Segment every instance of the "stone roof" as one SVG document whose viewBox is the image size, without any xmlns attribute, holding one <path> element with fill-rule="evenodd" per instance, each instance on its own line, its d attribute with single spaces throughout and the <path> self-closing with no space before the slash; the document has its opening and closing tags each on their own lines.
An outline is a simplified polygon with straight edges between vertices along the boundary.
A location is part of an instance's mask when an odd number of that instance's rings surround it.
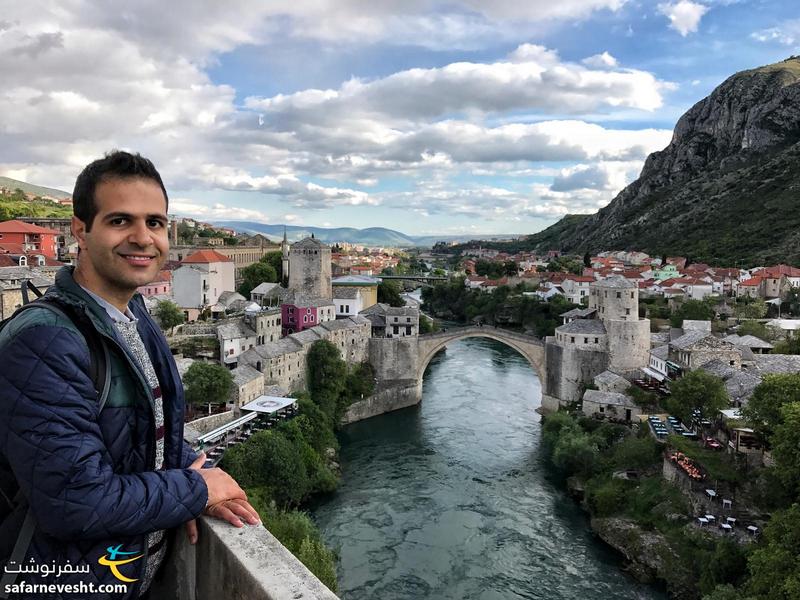
<svg viewBox="0 0 800 600">
<path fill-rule="evenodd" d="M 392 307 L 387 304 L 382 303 L 378 303 L 360 312 L 359 314 L 367 316 L 372 315 L 395 316 L 419 317 L 419 308 L 406 306 L 402 307 Z"/>
<path fill-rule="evenodd" d="M 241 320 L 238 319 L 233 321 L 223 323 L 217 326 L 217 336 L 223 339 L 236 339 L 250 337 L 256 337 L 256 332 L 249 327 Z"/>
<path fill-rule="evenodd" d="M 333 306 L 333 299 L 315 297 L 309 296 L 302 292 L 296 291 L 289 291 L 289 293 L 283 298 L 282 303 L 292 305 L 298 307 L 314 307 Z"/>
<path fill-rule="evenodd" d="M 629 381 L 623 377 L 610 371 L 606 370 L 594 377 L 594 382 L 600 389 L 600 391 L 616 391 L 620 392 L 626 389 L 631 385 Z"/>
<path fill-rule="evenodd" d="M 753 358 L 754 366 L 759 374 L 788 373 L 795 373 L 800 372 L 800 355 L 770 354 L 756 354 Z"/>
<path fill-rule="evenodd" d="M 629 397 L 624 394 L 616 392 L 606 392 L 595 390 L 586 390 L 583 396 L 583 401 L 607 405 L 621 406 L 628 408 L 637 408 L 637 406 Z"/>
<path fill-rule="evenodd" d="M 237 292 L 233 291 L 224 291 L 219 295 L 218 302 L 228 307 L 230 307 L 234 302 L 238 301 L 242 301 L 247 302 L 246 298 Z"/>
<path fill-rule="evenodd" d="M 263 282 L 251 290 L 251 294 L 265 294 L 274 288 L 279 287 L 278 283 Z"/>
<path fill-rule="evenodd" d="M 559 315 L 560 317 L 569 318 L 585 318 L 592 315 L 597 312 L 595 308 L 575 308 L 571 310 L 566 312 Z"/>
<path fill-rule="evenodd" d="M 592 284 L 592 287 L 601 288 L 628 289 L 638 289 L 637 283 L 620 277 L 610 277 L 610 278 L 599 280 Z"/>
<path fill-rule="evenodd" d="M 662 345 L 651 349 L 650 352 L 651 355 L 661 360 L 667 360 L 669 352 L 669 345 Z"/>
<path fill-rule="evenodd" d="M 725 336 L 724 340 L 739 346 L 743 346 L 753 349 L 751 348 L 773 349 L 773 345 L 755 336 L 751 335 L 740 336 L 735 334 Z"/>
<path fill-rule="evenodd" d="M 333 288 L 333 296 L 334 300 L 339 299 L 354 299 L 358 298 L 361 292 L 357 287 L 342 287 L 338 288 Z"/>
<path fill-rule="evenodd" d="M 294 336 L 288 336 L 266 344 L 258 345 L 253 348 L 246 351 L 241 355 L 242 359 L 246 359 L 250 361 L 258 360 L 258 357 L 265 358 L 272 358 L 295 352 L 302 350 L 302 344 L 292 338 Z"/>
<path fill-rule="evenodd" d="M 337 319 L 333 321 L 326 321 L 317 326 L 323 328 L 328 331 L 335 331 L 352 328 L 370 323 L 369 319 L 359 315 L 357 316 L 344 319 Z"/>
<path fill-rule="evenodd" d="M 249 365 L 244 364 L 238 366 L 231 371 L 235 385 L 240 386 L 264 376 L 258 371 Z"/>
<path fill-rule="evenodd" d="M 300 343 L 304 346 L 313 343 L 324 338 L 317 332 L 313 330 L 316 328 L 310 328 L 290 335 L 291 338 Z"/>
<path fill-rule="evenodd" d="M 314 237 L 309 237 L 301 240 L 292 244 L 291 247 L 293 249 L 302 249 L 306 248 L 313 249 L 328 248 L 330 247 L 323 243 L 318 239 Z"/>
<path fill-rule="evenodd" d="M 670 346 L 674 349 L 679 350 L 686 350 L 698 346 L 699 343 L 707 338 L 717 339 L 708 332 L 700 330 L 694 330 L 686 333 L 670 342 Z"/>
<path fill-rule="evenodd" d="M 560 333 L 602 334 L 606 334 L 606 330 L 601 320 L 589 319 L 579 319 L 558 327 L 556 331 Z"/>
<path fill-rule="evenodd" d="M 746 404 L 756 387 L 761 383 L 762 379 L 760 375 L 747 371 L 739 370 L 731 366 L 726 362 L 718 359 L 714 359 L 699 368 L 722 379 L 727 393 L 733 402 L 741 404 Z"/>
</svg>

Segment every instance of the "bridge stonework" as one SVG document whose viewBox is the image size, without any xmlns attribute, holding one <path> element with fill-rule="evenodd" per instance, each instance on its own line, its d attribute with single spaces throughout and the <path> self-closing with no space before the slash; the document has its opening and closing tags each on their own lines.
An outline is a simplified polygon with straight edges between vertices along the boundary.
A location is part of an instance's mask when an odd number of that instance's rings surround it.
<svg viewBox="0 0 800 600">
<path fill-rule="evenodd" d="M 478 337 L 493 339 L 503 343 L 518 351 L 529 363 L 540 379 L 544 390 L 546 379 L 545 343 L 536 337 L 488 326 L 468 326 L 470 327 L 449 328 L 445 331 L 413 337 L 397 338 L 374 338 L 370 340 L 369 354 L 370 362 L 375 370 L 377 385 L 375 394 L 350 406 L 343 419 L 343 423 L 350 423 L 417 404 L 421 401 L 423 375 L 432 358 L 449 343 L 462 339 Z M 546 409 L 550 398 L 545 396 L 542 401 Z"/>
</svg>

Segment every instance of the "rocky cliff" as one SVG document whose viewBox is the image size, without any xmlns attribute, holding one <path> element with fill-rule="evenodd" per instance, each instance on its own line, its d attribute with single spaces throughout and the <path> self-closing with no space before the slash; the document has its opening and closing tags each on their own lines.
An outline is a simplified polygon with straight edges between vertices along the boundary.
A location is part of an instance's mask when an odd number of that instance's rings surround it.
<svg viewBox="0 0 800 600">
<path fill-rule="evenodd" d="M 664 253 L 690 255 L 692 259 L 732 265 L 782 261 L 800 263 L 800 160 L 800 58 L 794 57 L 782 62 L 733 75 L 682 116 L 676 126 L 671 143 L 663 150 L 649 155 L 639 178 L 619 193 L 608 206 L 583 220 L 572 216 L 529 238 L 529 246 L 542 250 L 553 248 L 554 242 L 563 250 L 581 253 L 615 249 L 636 249 L 659 255 Z"/>
</svg>

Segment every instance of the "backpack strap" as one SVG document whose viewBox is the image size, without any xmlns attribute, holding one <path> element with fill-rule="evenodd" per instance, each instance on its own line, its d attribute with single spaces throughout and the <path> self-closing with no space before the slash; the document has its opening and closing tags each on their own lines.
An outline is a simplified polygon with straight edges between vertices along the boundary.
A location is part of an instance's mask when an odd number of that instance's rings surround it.
<svg viewBox="0 0 800 600">
<path fill-rule="evenodd" d="M 42 297 L 41 292 L 27 280 L 22 284 L 22 291 L 24 304 L 7 320 L 0 324 L 0 329 L 23 311 L 38 308 L 44 309 L 73 323 L 84 338 L 89 349 L 90 365 L 89 374 L 98 397 L 98 413 L 102 411 L 108 398 L 110 387 L 110 357 L 107 343 L 85 317 L 79 316 L 75 310 L 52 297 Z M 32 510 L 29 506 L 11 554 L 6 564 L 13 562 L 19 565 L 23 563 L 31 542 L 36 526 Z M 15 583 L 18 573 L 6 571 L 0 581 L 0 600 L 7 599 L 6 587 Z M 24 505 L 27 501 L 20 489 L 13 500 L 17 506 Z M 37 295 L 36 301 L 28 302 L 28 288 Z"/>
<path fill-rule="evenodd" d="M 23 564 L 26 554 L 31 542 L 36 525 L 32 510 L 28 508 L 21 528 L 9 559 L 6 565 L 15 564 L 19 566 Z M 9 596 L 9 592 L 5 592 L 7 588 L 15 583 L 20 571 L 10 571 L 6 570 L 0 582 L 0 599 L 6 600 Z M 24 498 L 20 501 L 24 502 Z"/>
<path fill-rule="evenodd" d="M 101 336 L 85 317 L 78 316 L 75 310 L 52 297 L 44 296 L 25 304 L 16 311 L 9 321 L 25 310 L 41 308 L 49 311 L 72 322 L 84 338 L 89 349 L 90 366 L 89 373 L 98 397 L 99 411 L 103 410 L 107 400 L 110 388 L 110 357 L 108 346 Z"/>
</svg>

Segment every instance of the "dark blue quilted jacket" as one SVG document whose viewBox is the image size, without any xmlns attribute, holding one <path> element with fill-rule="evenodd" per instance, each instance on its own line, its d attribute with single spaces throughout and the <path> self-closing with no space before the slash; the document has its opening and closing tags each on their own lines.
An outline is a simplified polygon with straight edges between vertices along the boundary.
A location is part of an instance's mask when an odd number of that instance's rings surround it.
<svg viewBox="0 0 800 600">
<path fill-rule="evenodd" d="M 138 319 L 138 330 L 150 355 L 161 386 L 165 421 L 165 470 L 155 471 L 155 436 L 152 393 L 139 366 L 118 335 L 106 313 L 74 282 L 71 266 L 58 271 L 55 284 L 48 292 L 87 315 L 111 349 L 111 388 L 104 410 L 98 413 L 98 398 L 89 375 L 89 352 L 83 337 L 72 324 L 45 310 L 28 310 L 15 319 L 0 333 L 0 478 L 14 475 L 35 516 L 36 530 L 25 562 L 88 565 L 89 573 L 38 578 L 26 573 L 17 578 L 30 583 L 120 583 L 110 568 L 97 562 L 111 547 L 145 556 L 145 533 L 176 527 L 200 515 L 207 502 L 207 487 L 198 472 L 187 468 L 196 456 L 183 439 L 184 395 L 179 375 L 164 337 L 137 295 L 129 306 Z M 27 509 L 21 507 L 0 525 L 0 565 L 7 559 Z M 139 583 L 132 583 L 125 594 L 35 594 L 36 598 L 58 599 L 93 598 L 137 598 Z M 143 573 L 146 556 L 118 568 L 123 576 L 138 580 Z"/>
</svg>

